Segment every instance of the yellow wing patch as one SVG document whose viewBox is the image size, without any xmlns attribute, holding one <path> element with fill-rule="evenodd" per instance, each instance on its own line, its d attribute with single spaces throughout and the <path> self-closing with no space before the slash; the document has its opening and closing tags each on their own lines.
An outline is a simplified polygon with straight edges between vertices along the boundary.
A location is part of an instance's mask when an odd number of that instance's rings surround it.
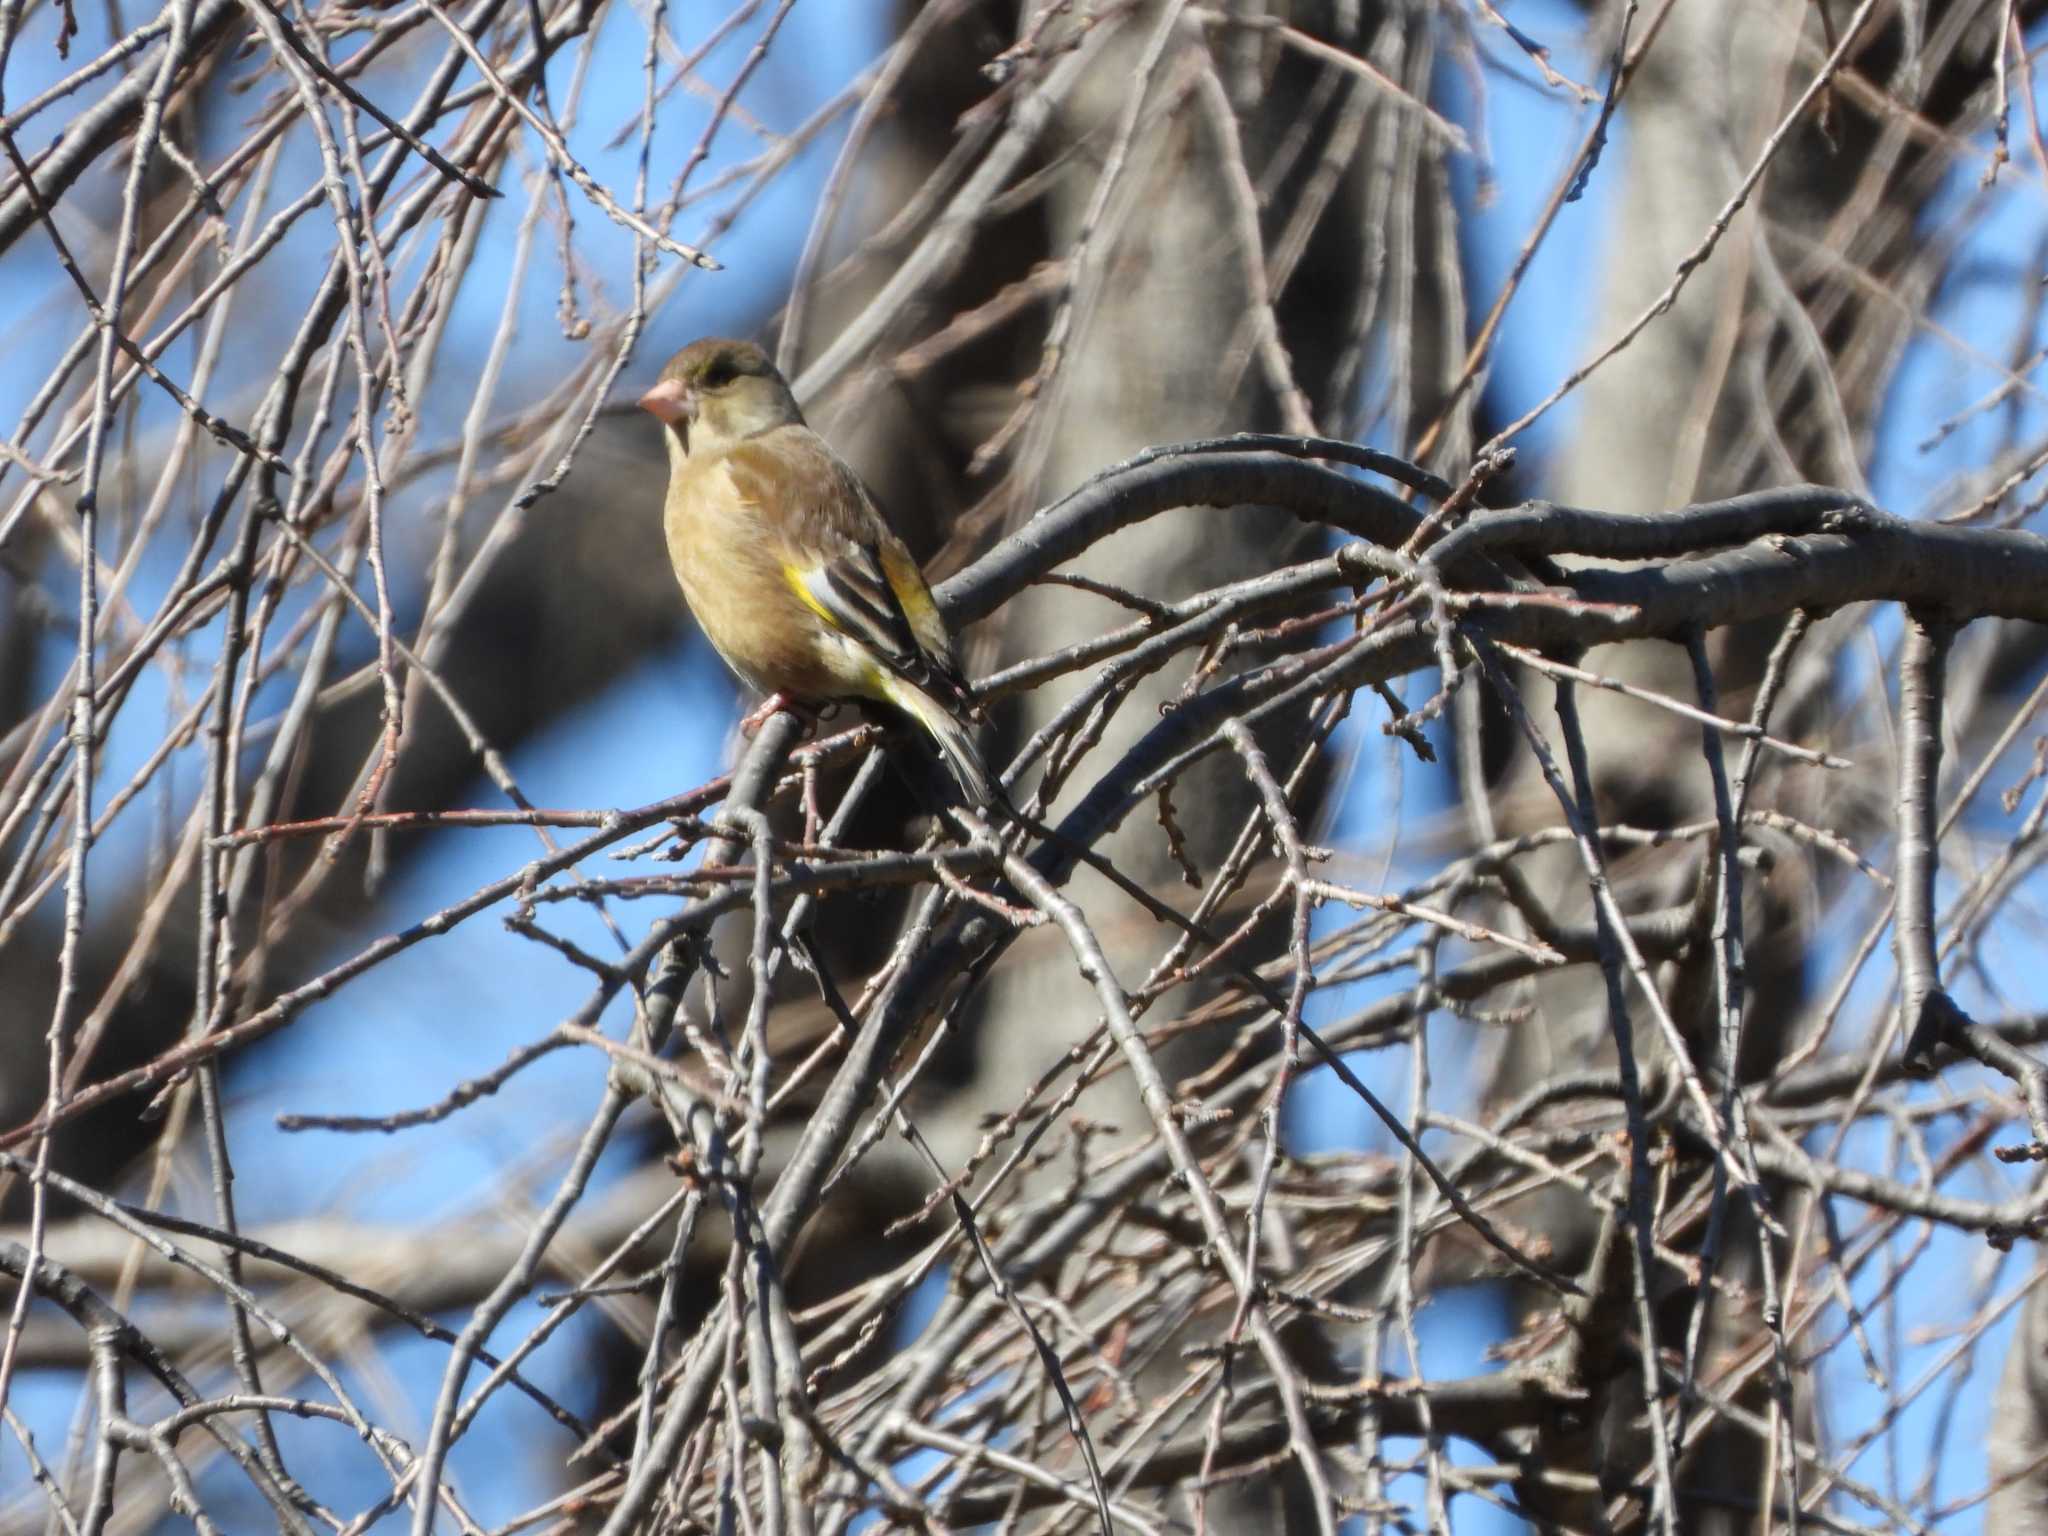
<svg viewBox="0 0 2048 1536">
<path fill-rule="evenodd" d="M 914 560 L 900 549 L 884 542 L 879 551 L 882 568 L 889 585 L 908 618 L 920 631 L 938 617 L 929 589 Z"/>
<path fill-rule="evenodd" d="M 815 597 L 798 567 L 786 561 L 781 567 L 786 582 L 803 603 L 836 632 L 842 628 L 829 610 Z"/>
</svg>

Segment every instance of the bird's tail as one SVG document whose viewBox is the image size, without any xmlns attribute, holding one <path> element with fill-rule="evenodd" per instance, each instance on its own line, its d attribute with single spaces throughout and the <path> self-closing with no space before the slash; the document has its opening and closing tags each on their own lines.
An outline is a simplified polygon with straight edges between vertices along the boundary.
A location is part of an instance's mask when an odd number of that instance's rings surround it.
<svg viewBox="0 0 2048 1536">
<path fill-rule="evenodd" d="M 884 684 L 890 701 L 910 716 L 931 736 L 949 773 L 965 799 L 978 808 L 997 802 L 998 794 L 994 780 L 981 755 L 968 726 L 947 705 L 922 688 L 902 677 L 890 676 Z"/>
</svg>

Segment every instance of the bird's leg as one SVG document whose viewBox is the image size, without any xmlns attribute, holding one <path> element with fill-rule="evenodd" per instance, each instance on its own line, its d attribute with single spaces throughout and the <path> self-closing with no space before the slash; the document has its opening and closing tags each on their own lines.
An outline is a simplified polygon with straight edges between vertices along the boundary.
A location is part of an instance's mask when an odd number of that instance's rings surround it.
<svg viewBox="0 0 2048 1536">
<path fill-rule="evenodd" d="M 805 721 L 815 723 L 819 717 L 819 710 L 801 703 L 781 691 L 772 694 L 760 705 L 741 719 L 739 729 L 744 737 L 751 740 L 771 716 L 777 713 L 786 712 L 797 716 Z"/>
</svg>

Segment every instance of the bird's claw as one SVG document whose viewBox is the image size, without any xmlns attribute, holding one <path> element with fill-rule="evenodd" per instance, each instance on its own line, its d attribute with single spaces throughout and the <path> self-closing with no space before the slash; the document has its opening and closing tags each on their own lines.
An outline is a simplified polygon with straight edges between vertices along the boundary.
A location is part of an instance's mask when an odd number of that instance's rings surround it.
<svg viewBox="0 0 2048 1536">
<path fill-rule="evenodd" d="M 743 717 L 739 724 L 739 729 L 743 737 L 752 740 L 769 718 L 778 713 L 790 713 L 808 722 L 818 721 L 819 713 L 815 708 L 802 704 L 783 693 L 773 693 L 755 709 Z"/>
</svg>

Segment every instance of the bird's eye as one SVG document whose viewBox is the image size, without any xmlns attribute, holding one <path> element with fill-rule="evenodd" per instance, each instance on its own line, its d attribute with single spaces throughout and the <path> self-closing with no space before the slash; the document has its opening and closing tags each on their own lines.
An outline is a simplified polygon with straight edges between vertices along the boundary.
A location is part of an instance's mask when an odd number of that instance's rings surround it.
<svg viewBox="0 0 2048 1536">
<path fill-rule="evenodd" d="M 715 389 L 723 388 L 734 381 L 737 372 L 730 361 L 720 360 L 708 365 L 702 376 L 702 384 L 704 388 Z"/>
</svg>

